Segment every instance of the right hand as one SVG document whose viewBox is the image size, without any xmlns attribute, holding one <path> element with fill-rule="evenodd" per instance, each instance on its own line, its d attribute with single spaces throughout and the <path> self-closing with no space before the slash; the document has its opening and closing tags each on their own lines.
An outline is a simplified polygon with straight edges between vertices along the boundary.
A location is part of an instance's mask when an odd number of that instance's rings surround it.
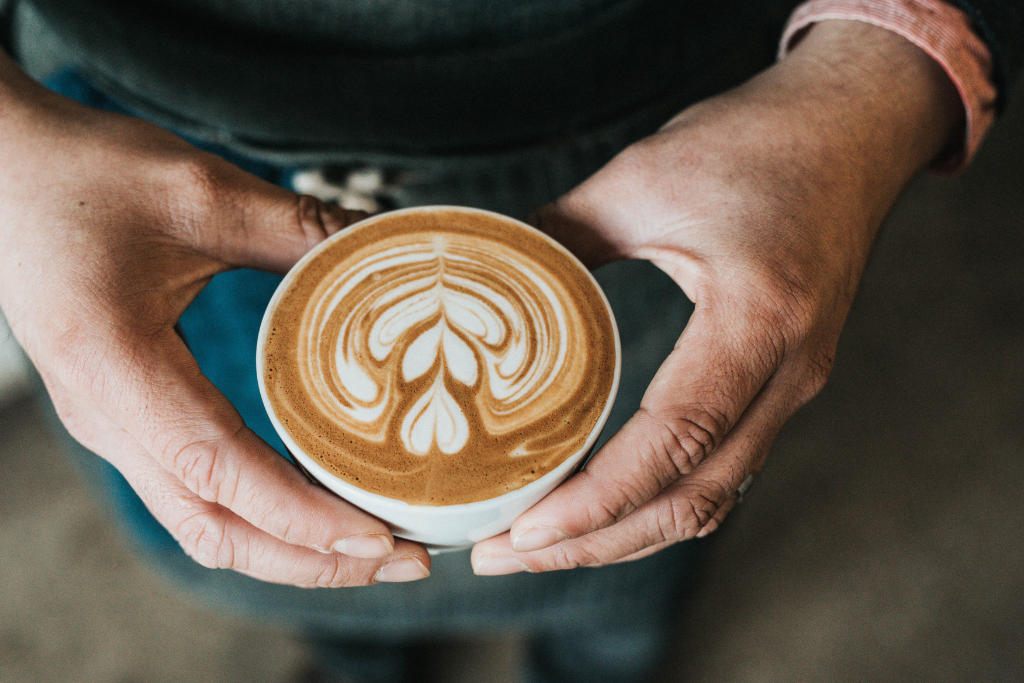
<svg viewBox="0 0 1024 683">
<path fill-rule="evenodd" d="M 76 439 L 117 467 L 155 516 L 195 560 L 207 567 L 230 568 L 263 580 L 302 586 L 349 586 L 424 578 L 431 562 L 423 546 L 393 538 L 386 525 L 313 484 L 250 430 L 228 400 L 205 378 L 174 327 L 180 315 L 215 274 L 231 268 L 250 267 L 283 273 L 317 242 L 363 216 L 278 188 L 141 120 L 86 108 L 49 92 L 32 82 L 0 51 L 0 304 L 15 334 L 41 374 L 62 421 Z"/>
</svg>

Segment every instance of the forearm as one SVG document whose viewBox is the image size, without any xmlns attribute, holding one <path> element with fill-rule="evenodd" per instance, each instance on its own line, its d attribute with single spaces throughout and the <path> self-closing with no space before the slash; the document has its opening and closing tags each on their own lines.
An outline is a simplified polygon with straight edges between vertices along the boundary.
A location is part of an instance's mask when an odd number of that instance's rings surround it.
<svg viewBox="0 0 1024 683">
<path fill-rule="evenodd" d="M 803 103 L 806 116 L 833 140 L 836 149 L 848 154 L 857 154 L 863 161 L 864 198 L 880 220 L 902 188 L 916 172 L 962 141 L 963 104 L 946 72 L 928 54 L 895 33 L 855 21 L 826 21 L 814 26 L 800 44 L 776 69 L 803 73 L 808 80 L 786 80 L 777 97 Z"/>
<path fill-rule="evenodd" d="M 21 267 L 17 245 L 20 236 L 26 237 L 32 234 L 24 229 L 33 221 L 25 207 L 41 185 L 48 184 L 57 173 L 48 171 L 56 163 L 53 157 L 52 135 L 40 133 L 48 129 L 59 133 L 59 127 L 49 123 L 51 117 L 46 113 L 58 105 L 59 98 L 28 77 L 10 57 L 0 49 L 0 258 L 0 304 L 8 308 L 14 305 L 5 295 L 19 275 L 15 272 Z"/>
<path fill-rule="evenodd" d="M 0 172 L 23 168 L 26 158 L 52 152 L 52 148 L 46 148 L 45 143 L 68 141 L 78 137 L 87 137 L 100 131 L 103 121 L 108 121 L 118 116 L 88 107 L 51 91 L 26 74 L 10 56 L 0 50 Z"/>
<path fill-rule="evenodd" d="M 835 248 L 858 253 L 864 262 L 880 222 L 912 175 L 941 155 L 947 145 L 959 142 L 964 113 L 958 94 L 944 71 L 925 53 L 895 33 L 856 21 L 825 21 L 813 26 L 803 40 L 785 59 L 737 89 L 687 109 L 664 127 L 662 137 L 671 138 L 673 131 L 713 118 L 735 127 L 729 158 L 721 160 L 741 184 L 747 176 L 759 179 L 756 187 L 743 187 L 743 191 L 773 194 L 807 225 L 834 219 L 828 213 L 833 206 L 857 211 L 860 215 L 841 217 L 856 232 L 844 236 L 849 240 Z M 762 187 L 764 178 L 773 178 L 772 187 Z"/>
<path fill-rule="evenodd" d="M 963 106 L 954 86 L 942 68 L 923 51 L 895 33 L 860 22 L 848 21 L 825 21 L 812 27 L 808 34 L 787 58 L 764 77 L 773 77 L 772 71 L 794 72 L 800 75 L 795 79 L 781 79 L 776 93 L 779 101 L 801 102 L 805 115 L 833 140 L 836 148 L 859 155 L 872 173 L 867 179 L 881 191 L 877 199 L 886 209 L 906 182 L 919 170 L 936 159 L 950 146 L 961 143 L 960 131 L 964 121 Z"/>
</svg>

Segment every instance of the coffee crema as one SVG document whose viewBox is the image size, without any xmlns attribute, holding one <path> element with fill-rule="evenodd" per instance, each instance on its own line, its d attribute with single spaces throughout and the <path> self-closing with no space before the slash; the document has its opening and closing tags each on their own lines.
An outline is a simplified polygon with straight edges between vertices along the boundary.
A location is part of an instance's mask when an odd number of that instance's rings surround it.
<svg viewBox="0 0 1024 683">
<path fill-rule="evenodd" d="M 454 210 L 402 212 L 370 220 L 335 237 L 293 274 L 269 321 L 264 348 L 263 384 L 276 417 L 297 446 L 328 471 L 364 490 L 417 505 L 451 505 L 485 500 L 519 488 L 544 475 L 584 447 L 609 402 L 616 372 L 616 334 L 602 295 L 590 277 L 565 251 L 546 237 L 490 213 Z"/>
</svg>

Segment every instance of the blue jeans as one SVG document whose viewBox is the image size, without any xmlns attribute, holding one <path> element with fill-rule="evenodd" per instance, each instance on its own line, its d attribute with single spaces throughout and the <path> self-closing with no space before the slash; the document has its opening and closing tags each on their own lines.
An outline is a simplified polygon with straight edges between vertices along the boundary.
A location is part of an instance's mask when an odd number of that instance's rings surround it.
<svg viewBox="0 0 1024 683">
<path fill-rule="evenodd" d="M 478 577 L 471 573 L 467 551 L 436 556 L 431 578 L 410 584 L 383 584 L 362 588 L 313 591 L 263 583 L 234 572 L 206 569 L 191 561 L 148 511 L 122 476 L 97 457 L 83 453 L 83 467 L 104 493 L 140 553 L 186 591 L 204 596 L 224 608 L 303 628 L 334 647 L 331 651 L 346 666 L 344 641 L 403 643 L 426 637 L 513 631 L 534 637 L 535 662 L 550 680 L 634 681 L 657 662 L 673 622 L 678 599 L 699 551 L 698 542 L 681 543 L 637 562 L 533 575 Z M 249 427 L 281 452 L 285 452 L 264 411 L 257 388 L 254 358 L 261 316 L 280 278 L 266 273 L 239 270 L 216 276 L 181 318 L 180 329 L 205 374 L 237 407 Z M 620 391 L 603 438 L 607 439 L 634 413 L 651 378 L 681 332 L 693 308 L 673 281 L 646 262 L 623 262 L 600 269 L 596 274 L 615 311 L 625 354 Z M 629 140 L 563 145 L 564 153 L 543 159 L 543 168 L 531 168 L 511 154 L 508 163 L 463 169 L 456 165 L 420 178 L 397 195 L 398 204 L 459 203 L 520 215 L 579 183 Z M 48 84 L 53 90 L 96 108 L 125 111 L 74 71 L 64 71 Z M 294 170 L 243 157 L 227 149 L 203 145 L 263 179 L 287 186 Z"/>
</svg>

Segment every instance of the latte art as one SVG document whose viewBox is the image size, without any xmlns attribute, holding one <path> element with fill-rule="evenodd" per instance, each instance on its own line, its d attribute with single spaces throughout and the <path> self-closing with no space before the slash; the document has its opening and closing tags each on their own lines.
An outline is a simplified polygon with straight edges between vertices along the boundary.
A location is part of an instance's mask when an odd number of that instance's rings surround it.
<svg viewBox="0 0 1024 683">
<path fill-rule="evenodd" d="M 614 332 L 602 301 L 583 273 L 567 278 L 570 258 L 537 233 L 523 244 L 510 244 L 500 220 L 454 213 L 426 231 L 416 222 L 401 224 L 381 233 L 359 228 L 330 245 L 304 267 L 276 309 L 266 343 L 267 362 L 264 380 L 287 431 L 304 450 L 337 475 L 367 490 L 419 504 L 452 504 L 493 497 L 539 477 L 580 448 L 608 402 L 614 364 Z"/>
<path fill-rule="evenodd" d="M 400 421 L 401 442 L 408 452 L 426 456 L 434 446 L 444 454 L 456 454 L 469 443 L 470 421 L 447 387 L 455 382 L 476 390 L 479 427 L 494 435 L 506 434 L 518 424 L 518 413 L 545 409 L 539 405 L 562 402 L 572 383 L 547 392 L 567 362 L 568 315 L 555 290 L 559 283 L 546 281 L 515 251 L 457 243 L 452 235 L 433 235 L 335 268 L 320 304 L 313 307 L 303 325 L 308 331 L 298 353 L 317 408 L 363 438 L 383 443 L 387 423 Z M 407 386 L 424 376 L 430 381 L 412 405 L 400 410 L 401 385 Z"/>
</svg>

